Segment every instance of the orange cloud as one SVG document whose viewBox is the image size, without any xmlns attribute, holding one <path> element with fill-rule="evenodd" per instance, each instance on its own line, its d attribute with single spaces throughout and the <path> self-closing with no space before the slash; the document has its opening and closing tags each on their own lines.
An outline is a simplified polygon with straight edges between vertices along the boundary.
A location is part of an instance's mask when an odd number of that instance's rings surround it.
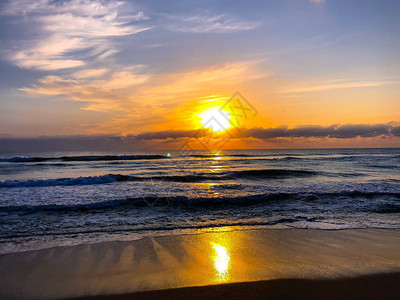
<svg viewBox="0 0 400 300">
<path fill-rule="evenodd" d="M 330 90 L 350 88 L 373 87 L 396 84 L 400 82 L 394 81 L 359 81 L 337 80 L 333 80 L 327 82 L 314 84 L 303 86 L 299 86 L 280 91 L 283 93 L 299 93 L 314 92 Z"/>
<path fill-rule="evenodd" d="M 82 110 L 86 110 L 109 113 L 109 118 L 97 127 L 102 132 L 129 132 L 166 126 L 172 128 L 198 125 L 193 122 L 194 115 L 205 105 L 211 105 L 209 96 L 216 90 L 227 91 L 225 96 L 229 96 L 234 91 L 247 82 L 269 76 L 256 69 L 258 61 L 242 61 L 218 65 L 198 70 L 181 73 L 157 74 L 149 74 L 145 72 L 146 67 L 141 65 L 126 67 L 114 72 L 108 69 L 88 69 L 73 73 L 69 76 L 47 76 L 41 79 L 34 85 L 20 89 L 34 96 L 58 96 L 65 100 L 82 102 Z M 218 94 L 219 100 L 223 99 L 224 95 Z M 94 131 L 94 126 L 89 129 Z"/>
</svg>

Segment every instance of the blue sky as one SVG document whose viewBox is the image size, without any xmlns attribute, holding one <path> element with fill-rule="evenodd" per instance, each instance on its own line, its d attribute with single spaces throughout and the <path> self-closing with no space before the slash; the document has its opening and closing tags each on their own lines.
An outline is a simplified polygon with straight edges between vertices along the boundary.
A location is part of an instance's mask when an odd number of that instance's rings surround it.
<svg viewBox="0 0 400 300">
<path fill-rule="evenodd" d="M 144 132 L 166 130 L 180 130 L 195 126 L 196 107 L 203 107 L 204 101 L 216 95 L 222 100 L 239 90 L 258 108 L 260 115 L 245 126 L 269 128 L 285 125 L 291 128 L 310 124 L 324 126 L 335 124 L 396 124 L 400 121 L 400 17 L 400 2 L 392 0 L 372 1 L 346 0 L 190 1 L 116 1 L 86 0 L 51 1 L 12 0 L 0 2 L 0 136 L 12 137 L 51 135 L 104 134 L 139 134 Z"/>
</svg>

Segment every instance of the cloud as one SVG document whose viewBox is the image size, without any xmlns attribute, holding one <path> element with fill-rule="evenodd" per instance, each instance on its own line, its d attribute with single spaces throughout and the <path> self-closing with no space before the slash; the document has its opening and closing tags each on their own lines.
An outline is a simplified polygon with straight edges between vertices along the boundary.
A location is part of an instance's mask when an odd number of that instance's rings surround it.
<svg viewBox="0 0 400 300">
<path fill-rule="evenodd" d="M 365 138 L 383 136 L 398 136 L 400 127 L 397 127 L 386 124 L 347 124 L 343 125 L 333 125 L 325 127 L 316 125 L 308 126 L 300 126 L 290 129 L 286 127 L 270 128 L 265 129 L 261 128 L 255 128 L 247 130 L 241 135 L 244 137 L 250 137 L 260 139 L 285 138 L 307 138 L 311 137 L 320 138 L 333 138 L 344 139 L 360 137 Z"/>
<path fill-rule="evenodd" d="M 232 130 L 232 134 L 236 132 L 241 134 L 233 136 L 236 137 L 247 138 L 264 139 L 287 138 L 326 138 L 347 139 L 360 137 L 363 138 L 367 138 L 385 136 L 400 136 L 400 126 L 393 126 L 386 124 L 348 124 L 340 125 L 336 124 L 331 126 L 309 125 L 304 125 L 289 129 L 288 127 L 284 126 L 272 128 L 254 128 L 245 130 L 235 131 Z M 156 139 L 166 139 L 189 138 L 195 137 L 197 130 L 164 130 L 166 131 L 150 132 L 143 133 L 135 136 L 135 139 L 151 140 Z"/>
<path fill-rule="evenodd" d="M 153 28 L 148 26 L 133 25 L 132 23 L 147 19 L 142 11 L 136 11 L 124 16 L 120 16 L 120 8 L 123 3 L 116 1 L 84 0 L 73 0 L 58 2 L 47 0 L 36 1 L 16 0 L 10 2 L 2 14 L 18 17 L 18 21 L 27 26 L 36 26 L 38 30 L 31 40 L 21 41 L 17 51 L 10 52 L 8 58 L 20 67 L 48 71 L 81 67 L 96 59 L 103 59 L 118 52 L 114 46 L 112 38 L 131 35 Z"/>
<path fill-rule="evenodd" d="M 339 79 L 341 80 L 334 80 L 303 86 L 299 86 L 287 89 L 281 91 L 281 93 L 300 93 L 315 92 L 331 90 L 340 89 L 352 88 L 371 87 L 376 87 L 395 84 L 400 83 L 397 81 L 355 81 L 345 80 Z"/>
<path fill-rule="evenodd" d="M 28 138 L 16 138 L 4 136 L 0 138 L 0 152 L 5 153 L 10 152 L 15 153 L 16 150 L 27 152 L 46 151 L 105 151 L 129 151 L 141 149 L 180 149 L 187 141 L 193 146 L 198 146 L 198 142 L 195 137 L 197 130 L 165 130 L 161 131 L 147 132 L 136 135 L 127 135 L 123 136 L 114 134 L 104 135 L 49 136 L 34 137 Z M 392 142 L 387 145 L 398 145 L 398 140 L 400 136 L 400 126 L 393 126 L 382 124 L 368 125 L 370 124 L 349 124 L 347 125 L 334 125 L 326 127 L 320 126 L 301 126 L 291 129 L 285 127 L 269 128 L 265 129 L 261 128 L 254 128 L 244 131 L 242 137 L 248 142 L 253 142 L 259 140 L 265 141 L 266 143 L 271 142 L 270 146 L 279 145 L 274 142 L 282 141 L 284 146 L 296 145 L 296 142 L 319 141 L 323 138 L 331 147 L 336 145 L 328 142 L 336 139 L 342 139 L 343 143 L 353 141 L 357 141 L 356 138 L 375 138 L 375 143 L 369 144 L 364 143 L 367 140 L 357 140 L 364 146 L 373 145 L 377 146 L 382 145 L 381 137 L 392 137 Z M 234 137 L 231 142 L 236 142 Z M 285 140 L 291 144 L 285 143 Z"/>
<path fill-rule="evenodd" d="M 325 0 L 309 0 L 310 2 L 318 4 L 321 4 L 325 2 Z"/>
<path fill-rule="evenodd" d="M 142 140 L 154 140 L 171 139 L 186 138 L 190 138 L 194 136 L 197 131 L 198 130 L 166 130 L 164 131 L 152 132 L 148 132 L 140 134 L 136 136 L 135 135 L 135 139 Z"/>
<path fill-rule="evenodd" d="M 391 133 L 392 135 L 400 137 L 400 126 L 396 126 L 398 127 L 394 127 L 391 129 Z"/>
<path fill-rule="evenodd" d="M 89 69 L 78 71 L 70 75 L 74 78 L 79 79 L 91 78 L 100 77 L 104 75 L 110 71 L 110 70 L 106 68 L 102 68 L 100 69 Z"/>
<path fill-rule="evenodd" d="M 49 75 L 39 79 L 35 84 L 20 89 L 33 96 L 46 96 L 57 97 L 65 100 L 79 102 L 82 110 L 101 112 L 109 114 L 104 121 L 94 126 L 81 128 L 86 132 L 119 132 L 128 133 L 154 129 L 154 125 L 184 128 L 188 126 L 195 129 L 196 124 L 191 123 L 195 113 L 193 109 L 198 108 L 202 96 L 209 95 L 216 90 L 222 91 L 227 85 L 230 91 L 232 85 L 237 87 L 246 82 L 264 77 L 269 75 L 256 70 L 257 61 L 240 61 L 216 65 L 191 71 L 178 73 L 152 74 L 147 72 L 147 66 L 138 65 L 115 68 L 113 71 L 106 68 L 98 69 L 91 69 L 75 72 L 69 75 Z M 171 124 L 165 124 L 170 119 Z M 183 123 L 184 119 L 188 123 Z"/>
<path fill-rule="evenodd" d="M 81 110 L 103 112 L 103 123 L 82 125 L 85 133 L 100 132 L 140 132 L 168 119 L 174 109 L 184 106 L 193 99 L 212 94 L 231 85 L 237 87 L 245 82 L 266 76 L 254 67 L 259 62 L 249 61 L 229 62 L 179 73 L 150 73 L 148 66 L 138 65 L 123 65 L 113 56 L 121 48 L 116 46 L 117 39 L 151 29 L 149 22 L 142 23 L 149 18 L 142 12 L 131 8 L 130 4 L 114 0 L 107 1 L 99 0 L 65 0 L 61 1 L 45 0 L 32 1 L 26 0 L 17 0 L 8 2 L 1 14 L 11 16 L 20 25 L 33 28 L 33 33 L 28 39 L 15 41 L 15 46 L 8 54 L 8 58 L 21 68 L 45 71 L 45 75 L 32 84 L 19 89 L 34 97 L 47 96 L 51 98 L 78 102 Z M 168 18 L 177 21 L 174 25 L 183 25 L 197 32 L 230 32 L 253 29 L 258 23 L 243 21 L 228 15 L 217 15 L 207 12 L 203 14 L 181 18 Z"/>
<path fill-rule="evenodd" d="M 208 11 L 203 12 L 203 13 L 192 16 L 186 17 L 182 17 L 176 20 L 175 24 L 169 26 L 170 30 L 181 32 L 200 33 L 226 33 L 242 31 L 250 30 L 254 29 L 262 23 L 258 21 L 257 22 L 243 21 L 236 18 L 232 16 L 225 14 L 221 14 L 217 15 Z"/>
<path fill-rule="evenodd" d="M 204 68 L 182 73 L 169 74 L 158 78 L 160 84 L 156 84 L 153 88 L 148 89 L 146 92 L 147 95 L 156 94 L 171 95 L 186 94 L 204 89 L 210 86 L 235 85 L 245 82 L 258 79 L 269 76 L 270 75 L 257 70 L 256 65 L 261 61 L 236 61 L 211 66 Z"/>
<path fill-rule="evenodd" d="M 111 72 L 107 68 L 100 69 L 92 69 L 79 71 L 74 73 L 69 76 L 61 76 L 49 75 L 39 79 L 37 83 L 28 87 L 20 89 L 34 96 L 60 96 L 67 100 L 88 103 L 93 103 L 89 105 L 83 105 L 82 109 L 98 111 L 105 111 L 113 109 L 120 110 L 125 108 L 124 104 L 129 100 L 130 89 L 147 81 L 152 75 L 140 73 L 141 66 L 130 66 Z"/>
<path fill-rule="evenodd" d="M 34 97 L 48 97 L 54 99 L 76 102 L 76 106 L 85 111 L 98 112 L 101 118 L 95 123 L 78 125 L 78 132 L 87 134 L 96 133 L 135 133 L 166 128 L 182 129 L 189 128 L 198 128 L 199 124 L 196 115 L 206 105 L 211 105 L 203 97 L 218 94 L 212 98 L 224 99 L 231 95 L 232 86 L 239 89 L 250 81 L 269 76 L 257 69 L 258 61 L 236 61 L 178 73 L 150 73 L 148 67 L 143 65 L 123 66 L 114 65 L 112 70 L 107 68 L 82 70 L 69 74 L 43 76 L 33 84 L 19 89 Z"/>
</svg>

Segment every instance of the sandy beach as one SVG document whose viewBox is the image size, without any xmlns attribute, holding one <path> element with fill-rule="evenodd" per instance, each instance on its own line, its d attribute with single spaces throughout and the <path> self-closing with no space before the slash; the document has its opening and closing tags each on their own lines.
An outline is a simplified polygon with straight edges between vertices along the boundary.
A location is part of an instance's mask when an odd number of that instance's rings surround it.
<svg viewBox="0 0 400 300">
<path fill-rule="evenodd" d="M 262 298 L 268 295 L 273 299 L 307 298 L 346 299 L 377 299 L 397 299 L 400 294 L 397 289 L 400 269 L 400 230 L 361 229 L 357 230 L 303 230 L 299 229 L 277 230 L 232 230 L 225 228 L 211 232 L 201 231 L 197 234 L 157 237 L 128 242 L 113 242 L 53 248 L 0 255 L 0 267 L 3 275 L 0 282 L 0 299 L 62 299 L 95 297 L 107 299 L 123 295 L 128 299 L 185 298 L 189 296 L 196 299 L 207 298 Z M 299 293 L 305 297 L 299 298 Z"/>
</svg>

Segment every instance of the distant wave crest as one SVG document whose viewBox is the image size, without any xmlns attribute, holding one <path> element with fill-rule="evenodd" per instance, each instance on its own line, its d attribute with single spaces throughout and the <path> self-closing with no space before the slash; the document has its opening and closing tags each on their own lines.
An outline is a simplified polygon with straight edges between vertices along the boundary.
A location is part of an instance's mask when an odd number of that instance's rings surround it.
<svg viewBox="0 0 400 300">
<path fill-rule="evenodd" d="M 15 212 L 19 214 L 46 212 L 52 213 L 57 212 L 79 212 L 102 211 L 118 209 L 126 210 L 130 208 L 151 207 L 160 207 L 164 206 L 175 207 L 196 207 L 196 209 L 204 208 L 208 209 L 237 206 L 262 205 L 267 205 L 270 203 L 281 203 L 285 201 L 294 201 L 309 202 L 328 201 L 342 203 L 344 198 L 358 200 L 353 203 L 361 210 L 384 214 L 387 213 L 400 213 L 400 203 L 396 202 L 400 200 L 400 193 L 392 192 L 382 192 L 344 191 L 342 192 L 325 193 L 321 192 L 312 194 L 308 193 L 270 193 L 244 196 L 228 197 L 208 197 L 191 198 L 186 196 L 156 197 L 143 197 L 133 198 L 115 199 L 86 204 L 57 205 L 53 204 L 48 205 L 6 206 L 0 207 L 0 212 Z M 390 201 L 389 203 L 381 204 L 372 203 L 368 206 L 359 206 L 358 204 L 360 199 L 370 199 L 379 197 Z"/>
<path fill-rule="evenodd" d="M 51 157 L 21 157 L 1 158 L 0 162 L 11 162 L 15 163 L 32 162 L 37 162 L 58 161 L 70 162 L 91 161 L 111 161 L 134 160 L 141 160 L 148 159 L 146 160 L 157 159 L 167 159 L 169 156 L 157 155 L 92 155 L 88 156 L 73 156 Z"/>
<path fill-rule="evenodd" d="M 267 179 L 291 178 L 296 177 L 306 177 L 319 174 L 313 171 L 303 170 L 277 169 L 262 169 L 260 170 L 252 170 L 230 171 L 216 174 L 212 173 L 197 173 L 184 175 L 146 176 L 137 176 L 117 174 L 110 174 L 99 176 L 94 176 L 70 178 L 23 180 L 9 180 L 0 182 L 0 188 L 25 187 L 65 186 L 78 185 L 82 185 L 105 184 L 114 182 L 131 181 L 146 181 L 150 180 L 178 182 L 200 182 L 212 180 L 225 180 L 238 178 L 247 179 Z"/>
</svg>

